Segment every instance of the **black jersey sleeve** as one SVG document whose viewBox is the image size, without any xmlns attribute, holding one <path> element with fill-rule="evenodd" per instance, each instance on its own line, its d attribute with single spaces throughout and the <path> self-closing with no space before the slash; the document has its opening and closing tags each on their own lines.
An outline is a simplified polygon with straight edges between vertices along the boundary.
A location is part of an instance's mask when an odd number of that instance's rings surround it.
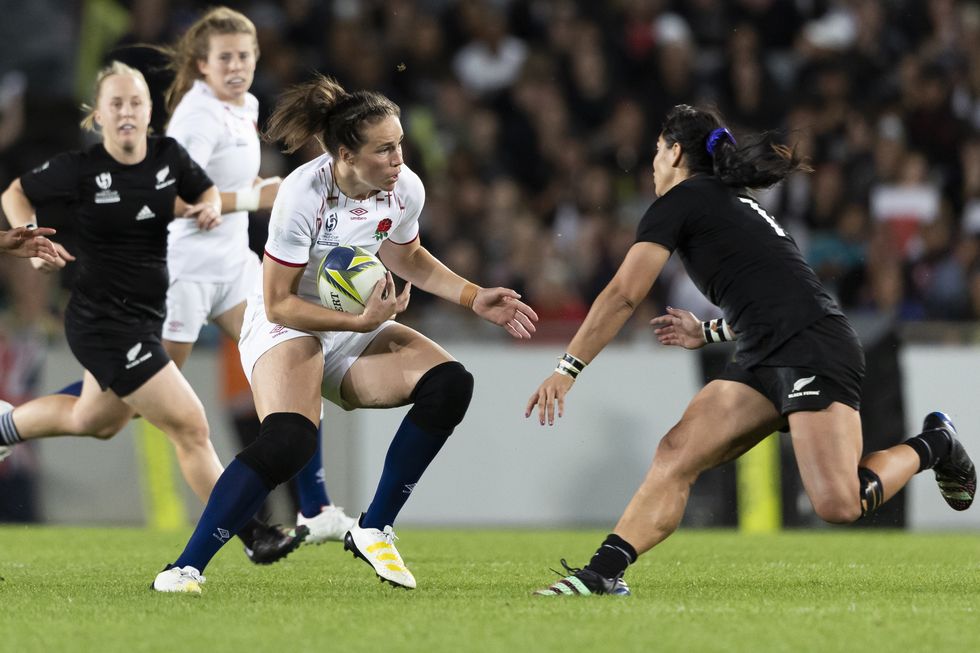
<svg viewBox="0 0 980 653">
<path fill-rule="evenodd" d="M 686 223 L 697 211 L 697 194 L 682 185 L 678 185 L 656 200 L 648 209 L 641 220 L 637 229 L 636 242 L 651 242 L 659 244 L 673 252 L 682 241 Z"/>
<path fill-rule="evenodd" d="M 65 152 L 57 155 L 37 168 L 21 176 L 20 181 L 26 195 L 34 206 L 55 202 L 69 202 L 76 199 L 78 195 L 80 168 L 80 152 Z"/>
<path fill-rule="evenodd" d="M 177 164 L 177 192 L 180 198 L 186 202 L 193 203 L 209 188 L 214 184 L 200 165 L 195 162 L 184 147 L 177 141 L 168 137 L 168 145 L 174 148 L 174 154 Z"/>
</svg>

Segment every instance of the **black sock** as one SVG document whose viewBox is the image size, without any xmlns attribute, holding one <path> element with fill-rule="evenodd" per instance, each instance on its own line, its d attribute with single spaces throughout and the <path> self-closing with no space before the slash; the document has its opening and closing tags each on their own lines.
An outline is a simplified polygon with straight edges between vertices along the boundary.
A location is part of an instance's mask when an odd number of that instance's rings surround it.
<svg viewBox="0 0 980 653">
<path fill-rule="evenodd" d="M 948 436 L 943 429 L 932 429 L 907 440 L 903 443 L 913 448 L 919 456 L 920 460 L 919 472 L 932 468 L 940 461 L 949 456 L 951 444 Z"/>
<path fill-rule="evenodd" d="M 616 578 L 622 575 L 630 564 L 636 561 L 637 553 L 633 546 L 616 534 L 609 534 L 585 568 L 593 571 L 606 578 Z"/>
</svg>

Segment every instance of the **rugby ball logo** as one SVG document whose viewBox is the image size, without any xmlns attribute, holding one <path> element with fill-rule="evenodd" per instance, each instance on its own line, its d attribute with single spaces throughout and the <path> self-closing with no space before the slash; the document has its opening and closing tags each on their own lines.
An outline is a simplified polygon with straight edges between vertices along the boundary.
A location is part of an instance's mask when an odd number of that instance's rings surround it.
<svg viewBox="0 0 980 653">
<path fill-rule="evenodd" d="M 321 302 L 329 308 L 354 314 L 360 314 L 379 280 L 384 278 L 387 270 L 377 257 L 361 247 L 350 245 L 341 245 L 331 249 L 321 261 L 318 270 L 317 284 Z"/>
</svg>

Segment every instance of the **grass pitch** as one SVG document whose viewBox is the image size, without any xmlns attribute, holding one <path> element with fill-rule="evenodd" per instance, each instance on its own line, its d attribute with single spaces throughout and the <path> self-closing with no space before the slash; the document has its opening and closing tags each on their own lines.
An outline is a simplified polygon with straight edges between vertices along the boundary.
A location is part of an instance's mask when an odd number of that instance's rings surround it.
<svg viewBox="0 0 980 653">
<path fill-rule="evenodd" d="M 975 650 L 980 644 L 980 534 L 934 535 L 837 530 L 758 536 L 712 531 L 681 531 L 637 563 L 627 574 L 633 597 L 531 598 L 528 593 L 553 581 L 560 556 L 581 566 L 604 536 L 602 531 L 445 530 L 403 529 L 398 547 L 420 585 L 410 592 L 379 583 L 369 566 L 345 553 L 339 543 L 304 547 L 276 566 L 260 567 L 249 564 L 237 544 L 226 546 L 205 572 L 208 580 L 202 597 L 162 595 L 147 590 L 158 569 L 178 555 L 188 533 L 159 533 L 136 529 L 97 529 L 7 526 L 0 529 L 0 651 L 26 653 L 37 651 L 202 651 L 215 652 L 356 651 L 677 651 L 914 651 Z"/>
</svg>

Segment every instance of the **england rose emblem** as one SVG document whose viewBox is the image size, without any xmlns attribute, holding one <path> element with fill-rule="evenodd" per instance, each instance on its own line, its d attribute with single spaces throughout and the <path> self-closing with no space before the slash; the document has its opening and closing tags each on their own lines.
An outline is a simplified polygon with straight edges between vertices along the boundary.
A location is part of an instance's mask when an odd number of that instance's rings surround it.
<svg viewBox="0 0 980 653">
<path fill-rule="evenodd" d="M 392 222 L 389 218 L 385 218 L 378 223 L 374 236 L 376 240 L 382 240 L 387 237 L 392 226 Z"/>
</svg>

